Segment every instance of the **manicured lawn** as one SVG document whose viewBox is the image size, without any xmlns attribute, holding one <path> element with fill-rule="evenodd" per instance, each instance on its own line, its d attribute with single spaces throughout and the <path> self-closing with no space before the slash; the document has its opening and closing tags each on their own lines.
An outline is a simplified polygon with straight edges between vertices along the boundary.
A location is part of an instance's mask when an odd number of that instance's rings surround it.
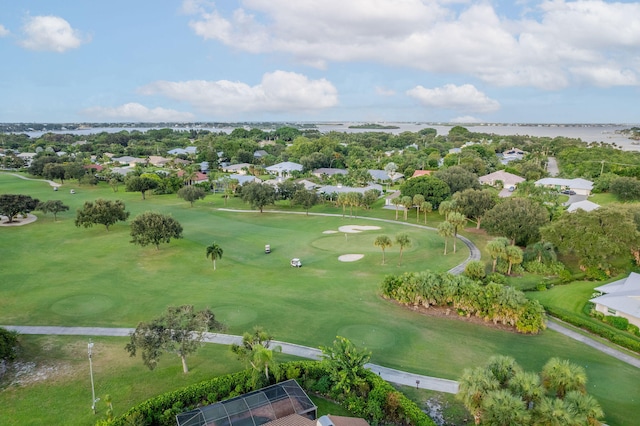
<svg viewBox="0 0 640 426">
<path fill-rule="evenodd" d="M 619 201 L 615 195 L 608 193 L 599 193 L 597 194 L 593 194 L 589 196 L 589 201 L 591 201 L 595 203 L 600 205 L 604 205 L 614 203 L 618 203 Z"/>
<path fill-rule="evenodd" d="M 29 194 L 42 200 L 60 199 L 71 206 L 71 211 L 60 214 L 57 223 L 50 214 L 25 227 L 0 228 L 0 324 L 129 327 L 160 314 L 167 305 L 194 304 L 197 308 L 210 307 L 228 327 L 228 333 L 239 334 L 261 324 L 279 339 L 314 347 L 330 344 L 337 334 L 373 351 L 372 363 L 457 380 L 464 368 L 482 365 L 491 354 L 513 355 L 524 368 L 537 371 L 551 356 L 561 356 L 588 367 L 590 392 L 603 404 L 609 425 L 633 424 L 624 420 L 640 416 L 637 400 L 640 371 L 551 331 L 538 336 L 524 336 L 450 319 L 424 316 L 379 298 L 379 285 L 385 275 L 408 271 L 447 270 L 468 257 L 468 250 L 460 243 L 458 253 L 442 256 L 443 242 L 436 232 L 405 226 L 402 220 L 392 223 L 349 218 L 250 212 L 237 213 L 217 210 L 225 205 L 219 194 L 197 202 L 193 208 L 174 195 L 150 196 L 144 202 L 139 193 L 114 192 L 106 186 L 95 188 L 67 184 L 56 193 L 45 183 L 24 181 L 0 173 L 0 188 L 5 192 Z M 134 216 L 148 209 L 172 214 L 184 226 L 184 238 L 161 246 L 159 250 L 131 245 L 128 224 L 116 224 L 109 233 L 102 226 L 87 229 L 74 227 L 75 210 L 85 201 L 99 198 L 122 199 Z M 157 374 L 144 369 L 140 360 L 133 360 L 130 370 L 111 374 L 113 397 Z M 399 266 L 398 247 L 387 248 L 387 265 L 381 265 L 382 251 L 372 244 L 377 235 L 386 234 L 393 240 L 398 233 L 407 232 L 413 241 Z M 57 383 L 69 393 L 59 403 L 90 407 L 90 398 L 85 398 L 86 378 L 77 396 L 70 396 L 71 388 L 79 387 L 81 380 Z M 225 250 L 215 272 L 205 253 L 205 247 L 214 241 Z M 376 225 L 383 229 L 355 234 L 329 233 L 344 225 Z M 357 214 L 394 220 L 395 211 L 376 208 Z M 113 364 L 132 363 L 126 352 L 114 349 Z M 165 377 L 166 387 L 152 385 L 151 390 L 171 389 L 183 384 L 172 377 Z M 337 261 L 341 254 L 365 254 L 362 260 L 348 263 Z M 314 206 L 313 212 L 342 213 L 329 205 Z M 302 258 L 303 268 L 290 268 L 291 257 Z M 4 417 L 5 398 L 6 392 L 0 393 L 0 417 Z M 235 198 L 228 203 L 227 208 L 247 208 Z M 162 367 L 180 369 L 179 361 L 168 360 Z M 148 394 L 129 397 L 126 402 L 147 398 Z M 271 244 L 272 254 L 264 255 L 264 244 Z M 271 209 L 288 210 L 288 203 L 283 203 Z M 438 214 L 432 215 L 428 225 L 433 227 Z M 67 190 L 72 187 L 78 192 L 72 196 Z M 415 224 L 415 211 L 408 221 Z M 221 362 L 212 356 L 212 365 Z"/>
</svg>

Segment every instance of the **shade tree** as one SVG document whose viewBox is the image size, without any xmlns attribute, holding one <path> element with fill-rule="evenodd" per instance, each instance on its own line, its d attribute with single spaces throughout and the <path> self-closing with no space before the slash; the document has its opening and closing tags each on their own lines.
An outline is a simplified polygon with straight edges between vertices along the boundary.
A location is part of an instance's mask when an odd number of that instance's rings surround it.
<svg viewBox="0 0 640 426">
<path fill-rule="evenodd" d="M 146 212 L 137 216 L 132 221 L 130 234 L 132 238 L 131 243 L 139 245 L 143 247 L 152 244 L 158 251 L 160 243 L 169 243 L 172 239 L 177 239 L 182 238 L 183 229 L 180 223 L 175 219 L 169 215 L 153 212 Z"/>
<path fill-rule="evenodd" d="M 273 186 L 266 184 L 254 182 L 249 182 L 241 185 L 241 196 L 243 201 L 249 203 L 253 209 L 258 209 L 262 213 L 265 206 L 274 204 L 276 200 L 276 191 Z"/>
<path fill-rule="evenodd" d="M 190 206 L 193 207 L 193 203 L 198 200 L 206 198 L 206 193 L 204 189 L 200 187 L 192 185 L 188 185 L 181 188 L 177 191 L 177 197 L 181 198 L 190 203 Z"/>
<path fill-rule="evenodd" d="M 455 195 L 457 193 L 469 189 L 479 189 L 480 185 L 479 180 L 477 175 L 460 166 L 451 166 L 437 171 L 434 175 L 434 177 L 439 179 L 447 184 L 450 189 L 450 193 Z"/>
<path fill-rule="evenodd" d="M 448 198 L 451 192 L 449 186 L 441 180 L 431 176 L 425 175 L 406 180 L 400 187 L 401 195 L 412 197 L 417 194 L 420 194 L 424 196 L 425 200 L 431 203 L 434 209 L 438 208 L 441 202 Z"/>
<path fill-rule="evenodd" d="M 110 200 L 98 199 L 93 202 L 88 201 L 84 203 L 83 207 L 77 210 L 75 225 L 78 227 L 82 226 L 88 228 L 98 224 L 104 225 L 107 231 L 113 225 L 119 221 L 126 221 L 130 213 L 126 210 L 125 203 L 121 200 Z"/>
<path fill-rule="evenodd" d="M 476 228 L 480 229 L 482 219 L 487 211 L 491 210 L 497 203 L 497 198 L 495 194 L 488 190 L 467 189 L 465 190 L 454 194 L 453 199 L 461 212 L 470 219 L 476 221 Z"/>
<path fill-rule="evenodd" d="M 53 213 L 55 222 L 57 219 L 57 213 L 69 210 L 69 206 L 65 205 L 61 200 L 47 200 L 47 201 L 39 203 L 37 208 L 45 214 L 49 213 Z"/>
<path fill-rule="evenodd" d="M 546 208 L 525 198 L 511 198 L 498 204 L 486 213 L 484 217 L 484 226 L 491 235 L 502 236 L 506 237 L 510 240 L 512 245 L 518 244 L 523 245 L 540 240 L 540 228 L 549 222 L 549 214 Z"/>
<path fill-rule="evenodd" d="M 140 351 L 143 362 L 150 370 L 155 369 L 163 353 L 167 352 L 176 354 L 181 360 L 184 374 L 189 372 L 185 357 L 195 352 L 201 346 L 205 332 L 222 330 L 224 325 L 215 320 L 215 316 L 209 308 L 196 311 L 192 305 L 184 305 L 175 307 L 169 306 L 162 315 L 148 322 L 140 322 L 130 336 L 130 342 L 125 346 L 125 350 L 133 357 Z"/>
<path fill-rule="evenodd" d="M 146 192 L 154 189 L 158 187 L 160 179 L 156 174 L 157 179 L 150 176 L 130 176 L 125 179 L 125 185 L 126 191 L 131 192 L 141 192 L 143 201 L 146 197 Z"/>
</svg>

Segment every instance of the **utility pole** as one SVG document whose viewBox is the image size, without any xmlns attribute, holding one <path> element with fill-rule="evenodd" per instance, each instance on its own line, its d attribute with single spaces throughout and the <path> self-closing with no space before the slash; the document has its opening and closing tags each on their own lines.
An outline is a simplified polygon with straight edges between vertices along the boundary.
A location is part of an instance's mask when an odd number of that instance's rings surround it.
<svg viewBox="0 0 640 426">
<path fill-rule="evenodd" d="M 88 355 L 90 370 L 90 374 L 92 393 L 92 403 L 91 407 L 94 415 L 95 413 L 96 415 L 96 403 L 100 399 L 95 397 L 95 392 L 93 375 L 92 364 L 92 349 L 94 344 L 90 340 L 88 344 Z"/>
</svg>

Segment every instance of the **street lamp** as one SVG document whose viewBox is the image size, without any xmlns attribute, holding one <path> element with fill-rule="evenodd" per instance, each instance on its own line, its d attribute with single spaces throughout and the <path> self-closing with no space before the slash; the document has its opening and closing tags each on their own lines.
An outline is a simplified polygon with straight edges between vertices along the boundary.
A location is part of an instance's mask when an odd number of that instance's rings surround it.
<svg viewBox="0 0 640 426">
<path fill-rule="evenodd" d="M 93 374 L 92 365 L 92 349 L 94 344 L 90 340 L 88 344 L 88 355 L 90 370 L 90 374 L 92 393 L 92 405 L 91 407 L 94 414 L 96 414 L 96 409 L 95 405 L 98 400 L 99 402 L 99 398 L 96 398 L 95 393 Z"/>
</svg>

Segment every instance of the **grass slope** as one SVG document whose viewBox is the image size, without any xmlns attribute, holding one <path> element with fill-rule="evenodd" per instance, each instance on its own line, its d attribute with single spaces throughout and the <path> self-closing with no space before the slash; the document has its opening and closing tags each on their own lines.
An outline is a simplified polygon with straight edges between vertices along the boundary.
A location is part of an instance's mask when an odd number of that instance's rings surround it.
<svg viewBox="0 0 640 426">
<path fill-rule="evenodd" d="M 135 326 L 137 322 L 158 316 L 167 305 L 192 304 L 199 308 L 209 306 L 228 327 L 230 333 L 240 334 L 258 324 L 272 332 L 278 339 L 315 347 L 329 344 L 339 334 L 373 351 L 372 361 L 383 365 L 450 379 L 458 378 L 464 368 L 482 365 L 491 354 L 512 355 L 525 369 L 538 371 L 551 356 L 565 357 L 588 368 L 590 392 L 602 403 L 610 425 L 624 425 L 640 414 L 637 403 L 639 371 L 549 330 L 539 336 L 524 336 L 448 319 L 421 315 L 379 298 L 379 284 L 385 275 L 428 269 L 444 271 L 465 259 L 469 252 L 461 243 L 457 254 L 442 255 L 443 242 L 436 232 L 404 226 L 402 220 L 393 223 L 373 222 L 364 219 L 249 212 L 237 213 L 216 210 L 225 205 L 219 195 L 197 202 L 193 208 L 175 196 L 148 196 L 144 202 L 139 193 L 112 192 L 108 187 L 75 187 L 77 194 L 68 194 L 69 185 L 54 193 L 47 183 L 24 181 L 0 173 L 2 192 L 25 193 L 40 199 L 62 199 L 72 210 L 59 215 L 58 223 L 49 215 L 26 227 L 0 228 L 0 324 L 88 326 Z M 123 199 L 133 216 L 149 209 L 171 214 L 183 224 L 185 237 L 157 250 L 130 245 L 127 223 L 116 224 L 109 233 L 103 227 L 75 228 L 75 211 L 84 201 L 98 198 Z M 384 233 L 394 239 L 399 232 L 408 232 L 414 244 L 405 250 L 401 267 L 397 247 L 387 249 L 387 264 L 381 265 L 382 251 L 372 244 L 376 236 Z M 380 230 L 347 235 L 323 233 L 347 225 L 380 225 Z M 218 270 L 213 271 L 212 262 L 205 257 L 205 247 L 215 240 L 224 250 L 223 258 L 217 261 Z M 337 261 L 339 254 L 364 253 L 364 259 L 349 264 Z M 378 208 L 362 213 L 394 220 L 395 212 Z M 304 268 L 290 268 L 288 262 L 291 257 L 301 257 Z M 125 388 L 134 384 L 126 373 L 117 378 Z M 311 211 L 341 213 L 338 209 L 320 205 Z M 247 208 L 239 200 L 233 199 L 226 206 Z M 113 363 L 129 362 L 125 351 Z M 139 375 L 155 374 L 144 370 L 138 359 Z M 264 244 L 271 244 L 272 254 L 264 255 Z M 289 209 L 286 203 L 274 208 Z M 0 396 L 0 408 L 5 397 L 3 392 Z"/>
</svg>

